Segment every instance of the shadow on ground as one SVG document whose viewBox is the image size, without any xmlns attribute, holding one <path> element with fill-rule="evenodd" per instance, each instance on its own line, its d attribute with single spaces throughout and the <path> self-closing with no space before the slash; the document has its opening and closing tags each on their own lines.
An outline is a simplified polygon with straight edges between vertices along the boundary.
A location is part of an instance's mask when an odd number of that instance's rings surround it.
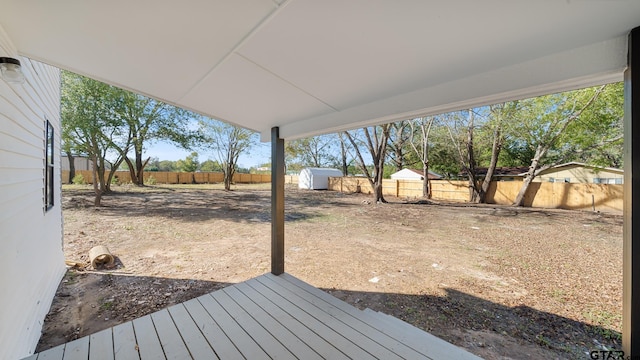
<svg viewBox="0 0 640 360">
<path fill-rule="evenodd" d="M 227 191 L 214 189 L 190 190 L 175 189 L 160 187 L 147 187 L 135 192 L 118 189 L 103 196 L 100 207 L 93 209 L 104 215 L 117 217 L 130 216 L 162 217 L 187 222 L 199 222 L 218 219 L 237 222 L 256 223 L 267 223 L 271 221 L 271 191 Z M 347 195 L 337 192 L 315 191 L 306 191 L 301 195 L 285 197 L 285 221 L 291 222 L 311 219 L 323 215 L 315 211 L 311 211 L 308 207 L 324 208 L 346 207 L 351 205 L 339 200 Z M 93 208 L 94 193 L 89 189 L 67 189 L 64 194 L 63 203 L 63 209 L 84 208 Z M 166 192 L 171 192 L 171 196 L 166 196 Z"/>
<path fill-rule="evenodd" d="M 360 309 L 367 308 L 388 314 L 405 321 L 443 339 L 482 356 L 488 353 L 494 353 L 511 358 L 530 358 L 524 353 L 536 347 L 550 350 L 556 354 L 553 358 L 584 358 L 591 350 L 603 350 L 602 344 L 609 349 L 620 349 L 621 334 L 613 330 L 581 322 L 525 306 L 508 307 L 447 287 L 445 296 L 397 294 L 396 293 L 362 292 L 339 289 L 322 289 Z M 487 341 L 487 338 L 495 340 L 495 335 L 510 338 L 516 347 L 509 350 L 506 342 Z"/>
</svg>

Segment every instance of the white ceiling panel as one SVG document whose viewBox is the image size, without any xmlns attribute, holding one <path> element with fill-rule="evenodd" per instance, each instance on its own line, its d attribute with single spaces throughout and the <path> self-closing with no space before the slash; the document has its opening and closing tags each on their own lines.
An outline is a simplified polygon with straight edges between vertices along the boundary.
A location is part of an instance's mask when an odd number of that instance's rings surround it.
<svg viewBox="0 0 640 360">
<path fill-rule="evenodd" d="M 216 113 L 218 119 L 253 129 L 268 129 L 272 127 L 296 121 L 303 117 L 324 115 L 333 111 L 330 107 L 288 83 L 250 62 L 238 55 L 232 55 L 181 101 L 186 107 L 196 109 L 205 113 Z"/>
<path fill-rule="evenodd" d="M 626 62 L 626 34 L 640 23 L 640 0 L 450 0 L 446 1 L 384 0 L 229 0 L 157 1 L 1 0 L 0 25 L 12 43 L 5 48 L 15 48 L 17 53 L 261 132 L 266 140 L 272 126 L 278 126 L 282 135 L 290 139 L 441 111 L 446 111 L 621 79 Z"/>
<path fill-rule="evenodd" d="M 290 4 L 278 13 L 278 19 L 267 24 L 237 51 L 340 110 L 369 102 L 493 70 L 607 39 L 599 23 L 621 22 L 615 33 L 622 36 L 627 26 L 637 19 L 627 16 L 626 22 L 621 14 L 625 12 L 625 2 L 505 1 L 450 1 L 434 3 L 429 1 L 394 1 L 391 7 L 389 1 L 381 0 L 324 1 L 300 0 Z M 575 10 L 583 13 L 580 18 L 570 16 Z"/>
<path fill-rule="evenodd" d="M 28 1 L 1 1 L 0 22 L 22 55 L 30 57 L 129 89 L 173 102 L 184 95 L 231 52 L 247 35 L 277 8 L 271 0 L 190 1 L 184 2 L 161 0 L 155 1 L 69 1 Z"/>
</svg>

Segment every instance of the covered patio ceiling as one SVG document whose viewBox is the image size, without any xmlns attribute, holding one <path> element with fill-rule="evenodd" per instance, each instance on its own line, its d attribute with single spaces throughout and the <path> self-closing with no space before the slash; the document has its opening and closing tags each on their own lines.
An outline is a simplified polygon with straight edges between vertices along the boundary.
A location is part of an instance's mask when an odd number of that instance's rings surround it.
<svg viewBox="0 0 640 360">
<path fill-rule="evenodd" d="M 626 65 L 628 31 L 640 24 L 640 0 L 551 1 L 457 0 L 440 1 L 390 0 L 318 0 L 136 1 L 90 1 L 0 0 L 0 26 L 12 41 L 11 48 L 18 54 L 72 71 L 260 132 L 264 140 L 269 140 L 271 127 L 279 127 L 280 138 L 292 139 L 353 128 L 614 81 L 620 81 Z"/>
</svg>

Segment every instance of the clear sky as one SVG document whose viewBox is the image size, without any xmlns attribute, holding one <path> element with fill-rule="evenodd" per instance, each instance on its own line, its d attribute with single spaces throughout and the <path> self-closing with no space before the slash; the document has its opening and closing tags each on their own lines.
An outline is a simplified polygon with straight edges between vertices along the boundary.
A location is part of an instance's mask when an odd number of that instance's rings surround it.
<svg viewBox="0 0 640 360">
<path fill-rule="evenodd" d="M 181 159 L 185 159 L 192 151 L 185 150 L 170 143 L 164 142 L 158 142 L 146 147 L 145 156 L 156 157 L 161 161 L 166 160 L 175 161 Z M 244 168 L 256 167 L 266 163 L 270 163 L 270 143 L 265 143 L 259 142 L 249 152 L 248 154 L 241 154 L 238 162 L 238 166 Z M 208 159 L 215 160 L 215 156 L 212 150 L 195 150 L 199 154 L 198 158 L 200 162 L 206 161 Z"/>
</svg>

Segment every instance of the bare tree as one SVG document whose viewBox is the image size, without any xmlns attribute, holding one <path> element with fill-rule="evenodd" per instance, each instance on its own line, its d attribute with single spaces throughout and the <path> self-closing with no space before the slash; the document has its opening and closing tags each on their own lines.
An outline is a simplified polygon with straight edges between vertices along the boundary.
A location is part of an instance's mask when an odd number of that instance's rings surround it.
<svg viewBox="0 0 640 360">
<path fill-rule="evenodd" d="M 476 171 L 476 163 L 474 151 L 474 129 L 475 115 L 474 111 L 471 109 L 467 111 L 468 119 L 465 127 L 466 139 L 461 141 L 457 128 L 458 116 L 453 117 L 453 121 L 448 121 L 447 128 L 451 140 L 456 150 L 459 162 L 468 179 L 469 195 L 469 201 L 474 203 L 479 201 L 480 197 Z"/>
<path fill-rule="evenodd" d="M 482 183 L 478 190 L 478 201 L 485 204 L 488 191 L 496 169 L 500 153 L 505 139 L 503 131 L 503 127 L 505 123 L 504 119 L 513 115 L 518 108 L 518 101 L 492 105 L 489 108 L 491 119 L 485 126 L 488 126 L 492 131 L 492 141 L 491 156 L 488 168 Z"/>
<path fill-rule="evenodd" d="M 410 144 L 412 148 L 421 161 L 423 169 L 423 197 L 427 198 L 431 198 L 431 191 L 430 182 L 428 177 L 429 173 L 429 137 L 434 120 L 434 117 L 421 117 L 408 122 L 411 129 L 411 133 Z M 415 136 L 419 131 L 420 139 L 416 141 Z M 419 142 L 419 147 L 415 144 Z"/>
<path fill-rule="evenodd" d="M 384 198 L 382 185 L 384 165 L 386 155 L 386 151 L 390 134 L 390 124 L 375 126 L 370 129 L 366 127 L 362 129 L 363 134 L 366 141 L 365 144 L 370 153 L 374 168 L 374 173 L 370 174 L 358 145 L 352 134 L 345 132 L 345 135 L 352 145 L 356 154 L 357 163 L 369 181 L 373 189 L 374 201 L 376 202 L 387 203 Z"/>
<path fill-rule="evenodd" d="M 349 146 L 350 146 L 347 142 L 347 135 L 344 131 L 337 134 L 340 142 L 340 165 L 342 169 L 343 176 L 348 176 L 348 170 L 350 162 L 348 160 L 349 150 Z"/>
<path fill-rule="evenodd" d="M 405 152 L 407 149 L 407 144 L 413 135 L 410 131 L 410 126 L 409 121 L 400 121 L 390 124 L 390 136 L 389 147 L 391 151 L 391 160 L 397 171 L 402 170 L 405 166 Z"/>
<path fill-rule="evenodd" d="M 210 147 L 214 149 L 224 174 L 224 186 L 226 191 L 231 190 L 231 183 L 236 170 L 238 159 L 241 153 L 248 151 L 255 143 L 255 133 L 250 130 L 246 129 L 222 122 L 210 119 L 200 120 L 201 129 L 208 136 L 210 143 Z"/>
</svg>

